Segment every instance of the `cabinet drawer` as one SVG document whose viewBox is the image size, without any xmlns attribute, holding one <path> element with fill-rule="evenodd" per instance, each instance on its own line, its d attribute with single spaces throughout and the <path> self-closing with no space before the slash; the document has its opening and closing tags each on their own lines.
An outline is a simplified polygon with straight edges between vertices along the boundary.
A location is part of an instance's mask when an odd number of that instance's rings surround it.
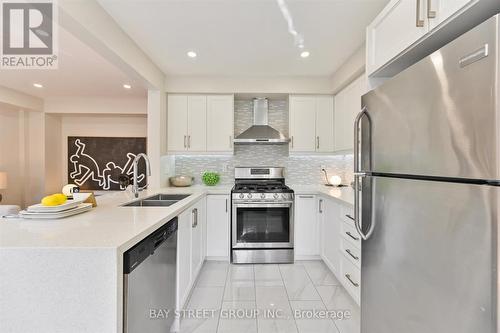
<svg viewBox="0 0 500 333">
<path fill-rule="evenodd" d="M 341 223 L 341 231 L 342 237 L 350 242 L 354 245 L 359 249 L 361 248 L 361 238 L 353 224 L 343 223 Z"/>
<path fill-rule="evenodd" d="M 341 251 L 344 257 L 345 257 L 349 260 L 355 265 L 359 268 L 361 267 L 361 250 L 353 245 L 351 242 L 347 241 L 344 239 L 342 239 L 341 244 Z"/>
<path fill-rule="evenodd" d="M 341 260 L 341 265 L 342 283 L 345 288 L 353 298 L 359 305 L 360 302 L 361 277 L 360 269 L 353 264 L 348 259 L 343 256 Z"/>
<path fill-rule="evenodd" d="M 340 218 L 347 223 L 353 224 L 354 226 L 354 211 L 353 207 L 342 206 L 340 211 L 341 215 Z"/>
</svg>

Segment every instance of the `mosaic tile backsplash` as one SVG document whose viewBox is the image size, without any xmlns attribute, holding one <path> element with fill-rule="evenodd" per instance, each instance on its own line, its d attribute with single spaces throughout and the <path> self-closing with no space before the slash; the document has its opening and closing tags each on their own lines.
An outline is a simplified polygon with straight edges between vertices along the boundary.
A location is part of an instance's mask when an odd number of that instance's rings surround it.
<svg viewBox="0 0 500 333">
<path fill-rule="evenodd" d="M 175 173 L 195 176 L 195 184 L 201 184 L 201 174 L 206 171 L 217 171 L 221 176 L 221 184 L 229 185 L 234 183 L 234 167 L 241 166 L 284 166 L 286 170 L 286 178 L 287 184 L 298 185 L 313 185 L 325 183 L 325 178 L 320 166 L 325 166 L 329 175 L 339 175 L 345 184 L 352 182 L 353 154 L 346 155 L 324 156 L 326 155 L 310 156 L 306 155 L 302 156 L 289 155 L 288 145 L 236 145 L 233 156 L 218 156 L 202 155 L 190 156 L 184 155 L 175 157 Z M 275 128 L 288 136 L 288 106 L 286 101 L 269 100 L 269 125 Z M 251 100 L 235 100 L 235 137 L 253 124 L 253 105 Z"/>
</svg>

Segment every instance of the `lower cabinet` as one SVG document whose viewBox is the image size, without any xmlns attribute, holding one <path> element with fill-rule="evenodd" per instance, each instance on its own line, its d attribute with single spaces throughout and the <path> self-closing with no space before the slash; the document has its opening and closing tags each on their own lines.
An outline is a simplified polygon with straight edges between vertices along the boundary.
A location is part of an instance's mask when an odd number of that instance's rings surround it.
<svg viewBox="0 0 500 333">
<path fill-rule="evenodd" d="M 339 252 L 341 237 L 341 221 L 339 217 L 341 212 L 339 204 L 331 199 L 323 199 L 324 201 L 323 216 L 321 226 L 321 258 L 337 277 L 340 273 L 340 261 L 341 253 Z"/>
<path fill-rule="evenodd" d="M 197 202 L 183 212 L 178 217 L 177 265 L 176 302 L 176 308 L 181 309 L 183 308 L 204 261 L 205 257 L 204 240 L 203 240 L 206 218 L 206 199 L 202 198 Z"/>
<path fill-rule="evenodd" d="M 207 259 L 222 260 L 229 260 L 230 250 L 230 227 L 231 205 L 230 196 L 226 195 L 207 195 L 207 217 L 206 240 L 206 253 Z"/>
<path fill-rule="evenodd" d="M 295 260 L 303 260 L 312 259 L 319 256 L 319 221 L 321 220 L 321 216 L 320 212 L 323 202 L 318 200 L 316 195 L 295 195 L 295 202 L 294 227 L 294 244 Z"/>
<path fill-rule="evenodd" d="M 342 204 L 335 200 L 320 196 L 319 200 L 324 200 L 319 213 L 320 221 L 320 228 L 321 242 L 320 254 L 322 259 L 355 301 L 360 304 L 361 275 L 361 239 L 356 230 L 353 219 L 353 207 L 347 204 Z"/>
</svg>

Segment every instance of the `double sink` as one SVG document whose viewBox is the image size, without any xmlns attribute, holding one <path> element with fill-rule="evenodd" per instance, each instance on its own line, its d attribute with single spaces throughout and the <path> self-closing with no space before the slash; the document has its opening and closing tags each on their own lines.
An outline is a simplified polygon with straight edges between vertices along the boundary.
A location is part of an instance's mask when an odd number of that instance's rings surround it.
<svg viewBox="0 0 500 333">
<path fill-rule="evenodd" d="M 183 199 L 187 198 L 191 194 L 158 194 L 153 196 L 147 197 L 143 199 L 138 200 L 122 205 L 125 207 L 167 207 L 172 205 Z"/>
</svg>

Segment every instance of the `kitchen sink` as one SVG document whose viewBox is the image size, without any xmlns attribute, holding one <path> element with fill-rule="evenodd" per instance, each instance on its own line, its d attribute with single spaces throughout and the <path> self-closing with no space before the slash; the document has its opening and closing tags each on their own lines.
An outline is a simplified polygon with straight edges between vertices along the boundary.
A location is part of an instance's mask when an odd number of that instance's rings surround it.
<svg viewBox="0 0 500 333">
<path fill-rule="evenodd" d="M 123 205 L 125 207 L 165 207 L 170 206 L 187 197 L 191 195 L 187 194 L 158 194 L 153 196 L 131 202 Z"/>
</svg>

